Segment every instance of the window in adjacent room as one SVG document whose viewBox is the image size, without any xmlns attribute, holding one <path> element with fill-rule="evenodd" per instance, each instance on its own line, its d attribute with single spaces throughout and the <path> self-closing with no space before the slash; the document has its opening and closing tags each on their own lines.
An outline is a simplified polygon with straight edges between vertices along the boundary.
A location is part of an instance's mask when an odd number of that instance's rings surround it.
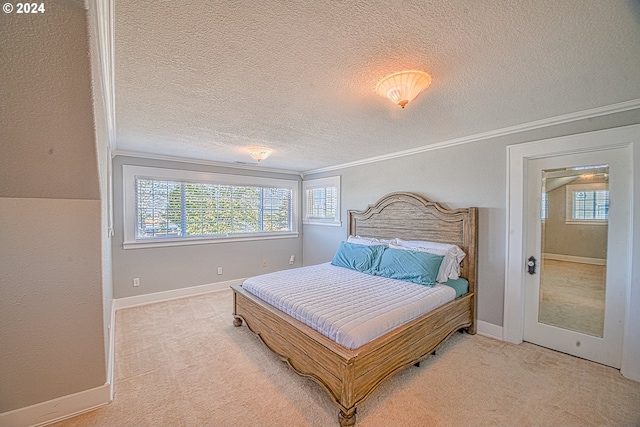
<svg viewBox="0 0 640 427">
<path fill-rule="evenodd" d="M 567 207 L 566 212 L 567 214 L 566 223 L 589 223 L 606 225 L 608 220 L 609 208 L 609 192 L 605 183 L 599 184 L 567 185 Z"/>
<path fill-rule="evenodd" d="M 233 240 L 290 237 L 297 237 L 297 201 L 298 181 L 220 174 L 124 165 L 123 172 L 125 203 L 125 232 L 124 247 L 175 244 L 186 244 Z"/>
<path fill-rule="evenodd" d="M 303 181 L 303 209 L 304 213 L 303 224 L 313 224 L 339 226 L 341 225 L 340 208 L 340 176 Z"/>
</svg>

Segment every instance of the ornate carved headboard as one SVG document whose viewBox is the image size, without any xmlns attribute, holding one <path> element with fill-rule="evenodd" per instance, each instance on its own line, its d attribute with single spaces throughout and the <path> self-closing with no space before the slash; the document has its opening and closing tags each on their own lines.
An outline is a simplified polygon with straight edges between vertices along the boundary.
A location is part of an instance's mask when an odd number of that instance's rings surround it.
<svg viewBox="0 0 640 427">
<path fill-rule="evenodd" d="M 349 211 L 348 234 L 353 235 L 390 239 L 399 238 L 406 240 L 425 240 L 446 243 L 457 244 L 467 255 L 461 266 L 461 276 L 469 280 L 469 291 L 475 293 L 477 261 L 477 208 L 473 207 L 462 209 L 449 210 L 416 194 L 403 192 L 396 192 L 385 196 L 373 205 L 362 211 Z"/>
</svg>

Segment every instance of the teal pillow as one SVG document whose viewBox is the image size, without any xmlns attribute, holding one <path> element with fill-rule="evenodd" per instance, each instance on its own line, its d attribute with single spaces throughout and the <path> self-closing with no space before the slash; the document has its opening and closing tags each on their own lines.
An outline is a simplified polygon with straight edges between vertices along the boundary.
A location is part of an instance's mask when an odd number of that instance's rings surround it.
<svg viewBox="0 0 640 427">
<path fill-rule="evenodd" d="M 347 268 L 369 274 L 374 274 L 377 268 L 381 255 L 385 249 L 385 245 L 372 245 L 368 246 L 350 243 L 342 241 L 335 254 L 331 263 L 333 265 Z"/>
<path fill-rule="evenodd" d="M 387 248 L 382 254 L 378 268 L 375 274 L 384 277 L 401 280 L 428 286 L 433 286 L 436 282 L 437 275 L 444 256 L 425 252 Z"/>
</svg>

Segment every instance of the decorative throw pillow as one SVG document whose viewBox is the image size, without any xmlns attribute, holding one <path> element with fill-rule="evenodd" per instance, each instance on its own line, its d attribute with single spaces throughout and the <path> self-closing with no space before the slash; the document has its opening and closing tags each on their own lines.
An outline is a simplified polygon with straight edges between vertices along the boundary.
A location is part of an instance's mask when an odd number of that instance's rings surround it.
<svg viewBox="0 0 640 427">
<path fill-rule="evenodd" d="M 388 278 L 401 280 L 428 286 L 433 286 L 436 282 L 438 272 L 444 256 L 430 253 L 403 249 L 399 249 L 387 248 L 382 254 L 376 274 Z"/>
<path fill-rule="evenodd" d="M 395 239 L 388 245 L 392 248 L 433 253 L 437 255 L 445 255 L 438 273 L 437 282 L 444 283 L 449 279 L 458 279 L 460 274 L 460 264 L 466 255 L 457 245 L 426 241 L 407 241 L 399 239 Z"/>
<path fill-rule="evenodd" d="M 338 266 L 347 268 L 369 274 L 374 274 L 380 260 L 380 255 L 385 251 L 385 246 L 381 245 L 363 245 L 345 242 L 343 240 L 338 248 L 332 260 L 331 264 Z"/>
</svg>

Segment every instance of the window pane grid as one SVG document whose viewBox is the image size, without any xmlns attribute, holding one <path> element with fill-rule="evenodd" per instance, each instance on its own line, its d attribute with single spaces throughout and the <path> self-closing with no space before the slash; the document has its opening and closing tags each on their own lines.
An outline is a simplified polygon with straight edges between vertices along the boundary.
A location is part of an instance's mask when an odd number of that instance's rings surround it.
<svg viewBox="0 0 640 427">
<path fill-rule="evenodd" d="M 171 237 L 196 237 L 284 231 L 288 232 L 292 230 L 292 190 L 287 188 L 269 188 L 253 186 L 241 186 L 146 179 L 136 179 L 137 239 Z"/>
<path fill-rule="evenodd" d="M 599 190 L 597 191 L 573 191 L 573 200 L 572 219 L 579 220 L 608 220 L 609 204 L 609 192 L 606 190 Z"/>
<path fill-rule="evenodd" d="M 137 232 L 140 237 L 150 238 L 171 235 L 175 235 L 179 233 L 179 229 L 172 221 L 173 212 L 170 206 L 171 195 L 174 190 L 176 183 L 168 181 L 144 181 L 139 183 L 136 194 L 137 201 L 137 205 L 141 207 L 137 212 Z"/>
<path fill-rule="evenodd" d="M 289 231 L 289 225 L 291 222 L 291 191 L 275 188 L 262 188 L 262 219 L 261 223 L 264 227 L 264 231 L 272 232 L 277 231 Z"/>
<path fill-rule="evenodd" d="M 324 188 L 315 188 L 308 191 L 307 196 L 307 217 L 315 219 L 333 219 L 336 217 L 337 195 L 337 187 L 326 187 Z"/>
</svg>

